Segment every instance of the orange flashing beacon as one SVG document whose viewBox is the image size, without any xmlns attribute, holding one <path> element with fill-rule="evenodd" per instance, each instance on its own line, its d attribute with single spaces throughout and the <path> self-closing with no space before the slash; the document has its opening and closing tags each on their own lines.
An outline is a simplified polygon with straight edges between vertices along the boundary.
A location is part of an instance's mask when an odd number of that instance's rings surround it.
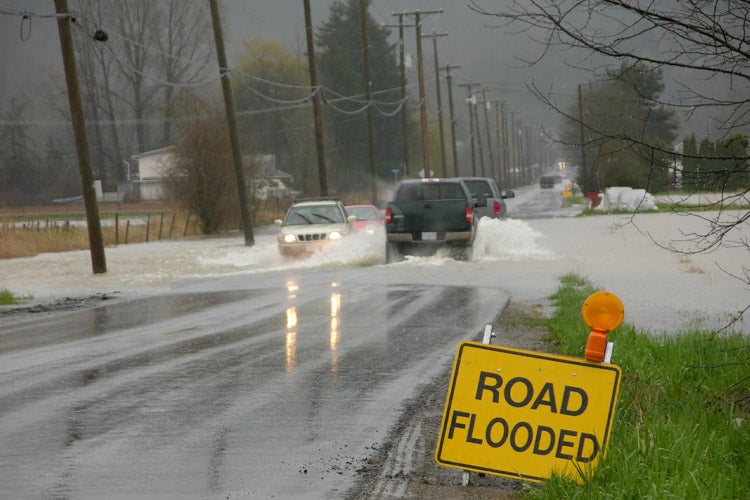
<svg viewBox="0 0 750 500">
<path fill-rule="evenodd" d="M 582 316 L 585 323 L 591 330 L 584 353 L 587 360 L 600 363 L 604 361 L 607 344 L 607 334 L 615 329 L 622 323 L 624 316 L 624 307 L 619 298 L 610 292 L 600 291 L 592 294 L 585 300 L 582 309 Z"/>
</svg>

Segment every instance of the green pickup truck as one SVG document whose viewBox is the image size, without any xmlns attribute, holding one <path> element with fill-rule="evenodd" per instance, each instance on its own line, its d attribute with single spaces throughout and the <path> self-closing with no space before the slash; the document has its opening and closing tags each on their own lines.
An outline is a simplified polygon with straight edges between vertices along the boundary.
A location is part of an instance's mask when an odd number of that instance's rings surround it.
<svg viewBox="0 0 750 500">
<path fill-rule="evenodd" d="M 459 178 L 429 178 L 402 180 L 396 186 L 391 200 L 387 204 L 385 216 L 387 262 L 397 261 L 404 255 L 432 255 L 440 248 L 447 246 L 451 248 L 451 255 L 458 260 L 467 260 L 470 256 L 470 250 L 475 238 L 477 220 L 473 198 L 465 182 Z"/>
</svg>

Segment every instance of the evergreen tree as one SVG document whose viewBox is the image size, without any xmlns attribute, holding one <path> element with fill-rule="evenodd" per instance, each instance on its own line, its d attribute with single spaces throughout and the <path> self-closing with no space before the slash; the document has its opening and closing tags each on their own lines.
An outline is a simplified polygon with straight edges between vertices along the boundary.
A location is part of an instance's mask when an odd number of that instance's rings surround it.
<svg viewBox="0 0 750 500">
<path fill-rule="evenodd" d="M 659 94 L 664 89 L 661 72 L 641 62 L 630 66 L 623 64 L 618 70 L 607 70 L 607 78 L 589 83 L 582 91 L 583 121 L 586 147 L 586 165 L 581 169 L 578 183 L 587 192 L 611 186 L 622 185 L 656 191 L 666 189 L 669 184 L 669 158 L 667 152 L 676 138 L 674 113 L 657 104 Z M 563 141 L 569 145 L 569 154 L 574 160 L 580 154 L 581 144 L 578 102 L 571 104 L 563 130 Z"/>
<path fill-rule="evenodd" d="M 721 187 L 725 190 L 730 190 L 732 191 L 740 189 L 747 190 L 750 186 L 750 170 L 747 153 L 748 142 L 746 137 L 742 135 L 737 135 L 723 141 L 718 141 L 715 147 L 716 153 L 718 157 L 716 171 L 719 175 L 724 174 L 721 180 Z"/>
<path fill-rule="evenodd" d="M 368 186 L 369 169 L 365 91 L 361 29 L 360 0 L 337 0 L 332 3 L 328 19 L 318 28 L 316 42 L 319 52 L 320 82 L 329 90 L 323 95 L 328 105 L 325 113 L 326 129 L 332 131 L 333 147 L 328 149 L 331 169 L 336 190 L 363 190 Z M 390 30 L 377 24 L 368 13 L 366 17 L 369 69 L 371 83 L 373 122 L 373 136 L 375 144 L 375 160 L 379 178 L 389 179 L 393 168 L 401 163 L 400 117 L 397 106 L 400 98 L 400 80 L 395 45 L 388 42 Z"/>
</svg>

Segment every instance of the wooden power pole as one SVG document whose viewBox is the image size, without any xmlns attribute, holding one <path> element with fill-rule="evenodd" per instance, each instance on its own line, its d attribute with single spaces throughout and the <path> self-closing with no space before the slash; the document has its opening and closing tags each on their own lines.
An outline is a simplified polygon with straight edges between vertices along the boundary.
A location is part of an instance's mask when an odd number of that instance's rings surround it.
<svg viewBox="0 0 750 500">
<path fill-rule="evenodd" d="M 404 26 L 403 18 L 405 14 L 401 13 L 394 13 L 393 15 L 398 17 L 399 22 L 398 25 L 384 25 L 387 27 L 398 27 L 399 31 L 399 50 L 400 72 L 400 79 L 402 106 L 401 112 L 402 124 L 402 158 L 403 170 L 402 174 L 404 178 L 409 178 L 409 155 L 408 132 L 408 116 L 409 112 L 407 103 L 406 84 L 405 57 L 404 32 Z"/>
<path fill-rule="evenodd" d="M 372 93 L 369 69 L 369 58 L 367 28 L 367 8 L 368 0 L 360 0 L 360 17 L 361 39 L 363 55 L 364 82 L 367 105 L 366 115 L 367 117 L 368 151 L 369 159 L 369 170 L 372 204 L 376 206 L 378 197 L 376 179 L 377 179 L 374 154 L 373 128 L 372 107 Z"/>
<path fill-rule="evenodd" d="M 453 173 L 455 177 L 459 176 L 457 153 L 457 146 L 455 124 L 454 104 L 452 90 L 452 80 L 451 69 L 460 68 L 460 65 L 456 65 L 452 66 L 448 64 L 444 68 L 446 72 L 446 82 L 448 90 L 449 109 L 451 129 L 452 150 L 453 162 Z"/>
<path fill-rule="evenodd" d="M 442 9 L 430 11 L 421 11 L 403 12 L 402 15 L 414 16 L 416 29 L 416 39 L 418 72 L 418 82 L 420 105 L 420 117 L 422 133 L 423 156 L 424 170 L 424 177 L 428 178 L 432 176 L 430 168 L 428 133 L 426 103 L 422 49 L 421 16 L 430 14 L 443 13 Z"/>
<path fill-rule="evenodd" d="M 322 100 L 319 85 L 314 44 L 314 37 L 310 5 L 310 0 L 304 0 L 306 35 L 310 79 L 313 90 L 313 109 L 316 147 L 318 167 L 319 189 L 321 196 L 328 196 L 327 178 L 322 120 L 321 101 Z"/>
<path fill-rule="evenodd" d="M 90 154 L 85 126 L 85 121 L 78 79 L 74 47 L 70 25 L 71 17 L 63 14 L 69 14 L 67 0 L 55 0 L 55 8 L 58 15 L 57 21 L 70 108 L 77 152 L 83 197 L 86 210 L 87 229 L 91 256 L 93 273 L 107 273 L 106 262 L 101 225 L 95 191 Z"/>
<path fill-rule="evenodd" d="M 474 83 L 468 83 L 464 84 L 459 84 L 459 87 L 463 87 L 467 88 L 467 97 L 466 101 L 468 105 L 469 115 L 469 121 L 470 131 L 469 136 L 471 148 L 472 176 L 477 176 L 474 140 L 475 133 L 474 126 L 475 121 L 474 118 L 474 106 L 476 99 L 472 92 L 472 88 L 479 84 Z"/>
<path fill-rule="evenodd" d="M 484 118 L 486 130 L 487 140 L 487 144 L 489 160 L 489 176 L 495 178 L 495 172 L 494 167 L 495 167 L 493 151 L 491 139 L 490 123 L 488 115 L 488 102 L 486 98 L 486 89 L 481 89 L 482 97 L 482 105 L 484 109 Z"/>
<path fill-rule="evenodd" d="M 434 62 L 435 72 L 436 95 L 438 115 L 439 131 L 439 139 L 441 155 L 442 176 L 447 176 L 446 158 L 444 136 L 442 107 L 441 90 L 439 71 L 439 65 L 437 45 L 437 39 L 440 37 L 447 36 L 447 33 L 436 33 L 434 29 L 432 35 L 423 35 L 423 38 L 431 38 L 433 43 Z"/>
<path fill-rule="evenodd" d="M 254 239 L 252 227 L 252 222 L 248 208 L 247 189 L 241 155 L 231 84 L 229 80 L 230 73 L 228 68 L 224 46 L 223 37 L 217 0 L 210 0 L 210 6 L 212 17 L 214 34 L 225 105 L 231 146 L 239 200 L 245 245 L 250 246 L 254 245 Z"/>
</svg>

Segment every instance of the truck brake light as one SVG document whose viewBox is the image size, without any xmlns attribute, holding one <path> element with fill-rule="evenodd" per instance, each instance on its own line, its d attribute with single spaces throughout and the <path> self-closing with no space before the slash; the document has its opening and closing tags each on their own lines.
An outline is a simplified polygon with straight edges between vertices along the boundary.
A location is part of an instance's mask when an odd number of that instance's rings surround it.
<svg viewBox="0 0 750 500">
<path fill-rule="evenodd" d="M 494 216 L 497 217 L 501 216 L 501 205 L 499 201 L 498 200 L 494 200 L 493 205 Z"/>
<path fill-rule="evenodd" d="M 387 208 L 385 214 L 385 223 L 387 224 L 391 224 L 392 222 L 392 212 L 391 208 Z"/>
<path fill-rule="evenodd" d="M 472 207 L 468 206 L 466 207 L 465 208 L 465 218 L 466 222 L 471 223 L 473 220 L 473 211 Z"/>
</svg>

